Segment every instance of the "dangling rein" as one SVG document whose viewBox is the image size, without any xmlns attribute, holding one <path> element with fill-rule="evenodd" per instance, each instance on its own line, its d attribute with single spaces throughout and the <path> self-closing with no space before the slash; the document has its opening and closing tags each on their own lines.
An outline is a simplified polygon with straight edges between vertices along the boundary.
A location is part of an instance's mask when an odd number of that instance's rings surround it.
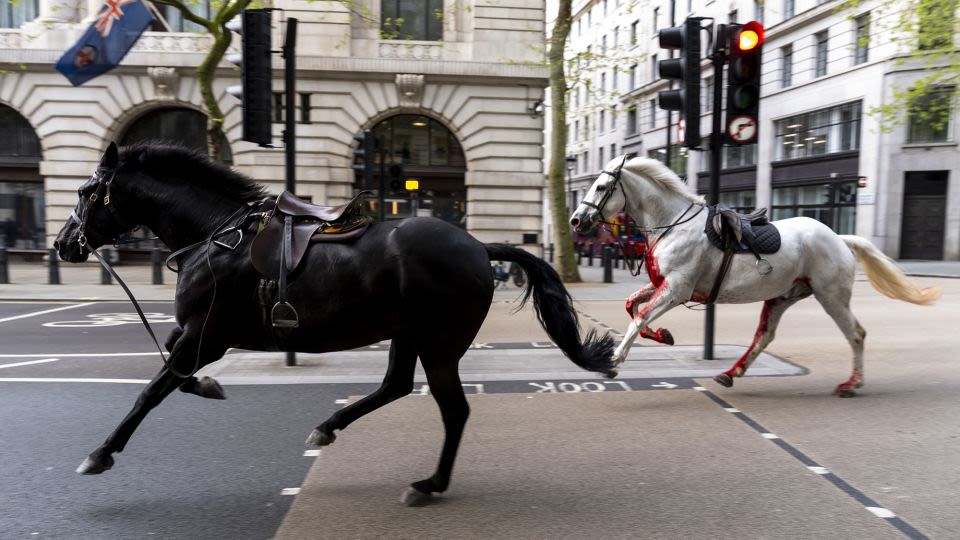
<svg viewBox="0 0 960 540">
<path fill-rule="evenodd" d="M 701 205 L 697 211 L 685 219 L 683 219 L 696 203 L 691 203 L 677 219 L 671 225 L 646 228 L 641 228 L 637 226 L 629 224 L 625 225 L 631 231 L 636 231 L 646 233 L 650 233 L 658 230 L 665 229 L 652 243 L 648 243 L 648 247 L 645 253 L 651 252 L 658 243 L 676 226 L 690 221 L 702 212 L 705 206 Z M 637 254 L 635 252 L 632 257 L 628 256 L 625 248 L 618 234 L 613 236 L 615 239 L 627 265 L 630 273 L 634 277 L 638 276 L 646 259 Z M 610 226 L 621 226 L 621 224 L 610 222 L 605 220 L 600 223 Z M 633 219 L 628 214 L 628 218 L 632 223 Z M 649 234 L 644 235 L 649 238 Z"/>
</svg>

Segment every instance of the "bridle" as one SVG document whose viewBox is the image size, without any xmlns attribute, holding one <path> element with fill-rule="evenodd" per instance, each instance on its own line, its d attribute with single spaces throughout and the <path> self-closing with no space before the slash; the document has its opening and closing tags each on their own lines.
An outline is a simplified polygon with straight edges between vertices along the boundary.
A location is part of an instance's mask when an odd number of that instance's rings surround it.
<svg viewBox="0 0 960 540">
<path fill-rule="evenodd" d="M 90 215 L 97 202 L 102 201 L 104 207 L 108 209 L 112 217 L 122 230 L 127 231 L 133 230 L 135 226 L 130 226 L 119 214 L 116 209 L 111 203 L 111 188 L 117 174 L 117 169 L 109 169 L 109 178 L 104 181 L 104 168 L 98 168 L 96 173 L 97 177 L 97 185 L 93 193 L 88 196 L 78 216 L 76 207 L 69 215 L 78 222 L 78 243 L 82 251 L 87 250 L 93 253 L 99 258 L 99 254 L 94 250 L 89 248 L 86 233 Z M 116 245 L 122 233 L 109 240 Z M 102 191 L 106 192 L 101 198 Z"/>
<path fill-rule="evenodd" d="M 602 170 L 601 174 L 606 174 L 613 177 L 613 181 L 606 185 L 603 196 L 597 205 L 585 200 L 580 204 L 596 209 L 599 222 L 608 225 L 619 225 L 621 224 L 608 221 L 603 215 L 603 210 L 612 195 L 621 183 L 621 173 L 628 156 L 624 155 L 619 166 L 615 171 Z M 664 230 L 648 248 L 647 252 L 652 251 L 653 247 L 657 244 L 676 226 L 687 222 L 695 218 L 706 207 L 702 203 L 698 210 L 684 220 L 684 218 L 697 203 L 692 202 L 674 222 L 669 225 L 644 228 L 637 227 L 636 230 L 646 233 L 650 233 L 659 230 Z M 643 260 L 637 264 L 636 259 L 640 257 L 635 255 L 633 260 L 627 257 L 627 252 L 618 235 L 613 235 L 628 265 L 631 276 L 637 276 L 642 268 Z M 623 192 L 624 204 L 619 213 L 625 213 L 627 206 L 627 200 L 626 191 L 620 187 Z"/>
</svg>

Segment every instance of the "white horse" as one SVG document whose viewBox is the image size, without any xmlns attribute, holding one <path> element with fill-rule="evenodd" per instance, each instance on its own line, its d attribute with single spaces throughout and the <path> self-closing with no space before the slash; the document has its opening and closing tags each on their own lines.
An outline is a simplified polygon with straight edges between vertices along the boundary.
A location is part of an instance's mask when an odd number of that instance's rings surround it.
<svg viewBox="0 0 960 540">
<path fill-rule="evenodd" d="M 773 339 L 779 320 L 788 307 L 812 294 L 840 328 L 853 350 L 853 373 L 848 380 L 837 386 L 834 395 L 850 398 L 863 383 L 863 355 L 865 332 L 849 309 L 857 259 L 861 262 L 872 285 L 885 296 L 917 304 L 930 304 L 939 296 L 939 288 L 918 289 L 893 262 L 867 240 L 856 236 L 838 235 L 819 221 L 804 217 L 774 221 L 782 239 L 779 251 L 763 256 L 770 266 L 761 266 L 752 253 L 735 254 L 715 298 L 717 303 L 737 303 L 764 302 L 759 324 L 752 343 L 744 355 L 727 371 L 716 376 L 714 380 L 726 387 L 732 386 L 734 377 L 742 377 L 754 360 Z M 705 303 L 716 282 L 724 252 L 711 244 L 704 232 L 708 213 L 704 199 L 690 192 L 682 181 L 660 161 L 644 158 L 616 158 L 609 162 L 571 217 L 570 224 L 579 232 L 585 232 L 619 212 L 624 212 L 657 238 L 648 238 L 650 248 L 645 257 L 650 283 L 626 299 L 626 308 L 632 319 L 625 336 L 614 353 L 617 364 L 623 362 L 637 335 L 671 345 L 674 339 L 666 329 L 651 330 L 649 324 L 669 310 L 687 302 Z"/>
</svg>

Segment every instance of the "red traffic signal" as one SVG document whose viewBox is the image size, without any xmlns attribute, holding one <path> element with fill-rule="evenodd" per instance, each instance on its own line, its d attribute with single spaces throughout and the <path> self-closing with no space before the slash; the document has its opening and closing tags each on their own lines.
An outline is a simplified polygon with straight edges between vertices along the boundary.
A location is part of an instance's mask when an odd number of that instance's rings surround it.
<svg viewBox="0 0 960 540">
<path fill-rule="evenodd" d="M 731 40 L 731 53 L 733 54 L 749 52 L 761 46 L 764 40 L 764 29 L 762 25 L 755 21 L 750 21 L 734 31 L 733 37 Z"/>
</svg>

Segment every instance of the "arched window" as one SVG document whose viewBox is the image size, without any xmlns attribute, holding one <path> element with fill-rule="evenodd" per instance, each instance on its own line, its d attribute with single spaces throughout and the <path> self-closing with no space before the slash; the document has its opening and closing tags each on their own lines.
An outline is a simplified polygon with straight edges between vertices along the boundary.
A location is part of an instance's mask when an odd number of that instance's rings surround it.
<svg viewBox="0 0 960 540">
<path fill-rule="evenodd" d="M 384 39 L 415 40 L 420 41 L 442 41 L 443 23 L 443 0 L 381 0 L 381 34 Z"/>
<path fill-rule="evenodd" d="M 0 104 L 0 141 L 4 141 L 0 146 L 0 245 L 9 248 L 39 248 L 45 246 L 44 185 L 38 169 L 41 158 L 41 149 L 39 139 L 28 121 L 12 108 Z"/>
<path fill-rule="evenodd" d="M 154 5 L 166 22 L 171 32 L 183 32 L 204 33 L 208 32 L 206 28 L 190 21 L 184 17 L 180 9 L 172 6 L 156 3 Z M 191 12 L 203 18 L 211 19 L 212 15 L 211 8 L 209 0 L 193 0 L 183 3 Z M 150 29 L 152 31 L 167 31 L 163 24 L 158 20 L 153 23 Z"/>
<path fill-rule="evenodd" d="M 206 152 L 207 148 L 206 138 L 207 118 L 203 113 L 188 108 L 165 108 L 149 111 L 132 123 L 120 139 L 120 145 L 123 146 L 143 141 L 166 141 Z M 228 143 L 225 138 L 221 140 L 221 155 L 225 164 L 232 165 L 232 154 Z"/>
</svg>

